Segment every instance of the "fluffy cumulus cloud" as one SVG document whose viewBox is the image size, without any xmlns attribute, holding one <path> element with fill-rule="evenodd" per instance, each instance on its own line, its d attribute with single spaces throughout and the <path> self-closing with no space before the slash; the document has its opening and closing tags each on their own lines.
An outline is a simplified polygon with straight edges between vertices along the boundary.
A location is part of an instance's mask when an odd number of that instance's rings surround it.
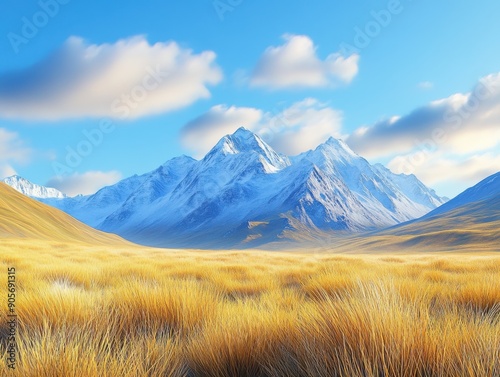
<svg viewBox="0 0 500 377">
<path fill-rule="evenodd" d="M 216 56 L 214 52 L 207 51 L 197 54 L 172 42 L 149 44 L 142 35 L 128 39 L 120 40 L 113 44 L 92 45 L 77 37 L 70 37 L 62 47 L 43 60 L 28 68 L 6 73 L 0 75 L 0 116 L 11 118 L 46 120 L 55 120 L 82 117 L 108 117 L 125 119 L 166 112 L 187 106 L 199 99 L 210 97 L 209 86 L 219 83 L 222 78 L 222 72 L 215 62 Z"/>
<path fill-rule="evenodd" d="M 20 137 L 16 132 L 10 131 L 4 128 L 0 128 L 0 179 L 16 174 L 13 164 L 23 164 L 28 163 L 33 152 Z"/>
<path fill-rule="evenodd" d="M 268 113 L 264 121 L 256 131 L 262 137 L 272 146 L 277 150 L 288 155 L 296 155 L 307 150 L 315 148 L 332 136 L 341 138 L 342 116 L 341 112 L 330 107 L 326 104 L 322 103 L 311 97 L 300 102 L 298 102 L 276 114 Z"/>
<path fill-rule="evenodd" d="M 5 162 L 0 162 L 0 180 L 17 174 L 16 170 L 9 164 Z"/>
<path fill-rule="evenodd" d="M 222 137 L 233 132 L 238 128 L 243 126 L 258 134 L 275 149 L 280 152 L 292 155 L 314 148 L 331 136 L 340 136 L 341 122 L 341 113 L 334 109 L 312 98 L 308 98 L 291 106 L 275 111 L 266 112 L 254 108 L 228 107 L 224 105 L 215 106 L 206 113 L 186 124 L 182 130 L 182 139 L 184 146 L 195 152 L 198 157 L 203 156 Z"/>
<path fill-rule="evenodd" d="M 391 169 L 398 173 L 414 173 L 426 183 L 431 184 L 448 181 L 464 182 L 463 187 L 500 170 L 500 74 L 492 74 L 481 79 L 471 92 L 455 94 L 447 98 L 435 101 L 404 116 L 391 118 L 366 127 L 359 128 L 347 138 L 347 143 L 360 154 L 372 158 L 388 158 Z"/>
<path fill-rule="evenodd" d="M 111 185 L 119 181 L 122 177 L 121 173 L 114 171 L 105 172 L 99 171 L 90 171 L 83 173 L 76 173 L 66 176 L 58 176 L 51 179 L 46 183 L 46 187 L 52 187 L 57 189 L 69 196 L 75 196 L 80 194 L 85 195 L 93 194 L 103 187 Z"/>
<path fill-rule="evenodd" d="M 272 89 L 279 89 L 299 87 L 320 87 L 333 86 L 343 83 L 349 83 L 358 74 L 358 67 L 359 55 L 344 56 L 339 53 L 332 53 L 322 60 L 318 57 L 316 52 L 317 48 L 309 37 L 304 35 L 284 35 L 285 43 L 280 46 L 273 46 L 266 49 L 253 71 L 250 81 L 252 86 L 260 86 Z"/>
<path fill-rule="evenodd" d="M 425 153 L 421 151 L 395 157 L 388 163 L 388 167 L 392 170 L 401 173 L 414 173 L 428 185 L 438 185 L 443 182 L 454 182 L 458 184 L 457 193 L 463 189 L 471 186 L 488 176 L 500 171 L 500 153 L 492 150 L 484 153 L 476 153 L 465 158 L 457 158 L 457 156 L 449 155 L 438 152 L 430 153 Z"/>
<path fill-rule="evenodd" d="M 368 127 L 361 127 L 351 134 L 347 140 L 348 144 L 361 154 L 371 157 L 379 157 L 408 152 L 413 149 L 431 148 L 444 150 L 459 154 L 476 152 L 495 147 L 500 141 L 500 74 L 494 74 L 481 79 L 471 92 L 463 94 L 455 94 L 447 98 L 432 102 L 426 106 L 419 108 L 407 115 L 400 117 L 394 117 L 377 123 Z"/>
</svg>

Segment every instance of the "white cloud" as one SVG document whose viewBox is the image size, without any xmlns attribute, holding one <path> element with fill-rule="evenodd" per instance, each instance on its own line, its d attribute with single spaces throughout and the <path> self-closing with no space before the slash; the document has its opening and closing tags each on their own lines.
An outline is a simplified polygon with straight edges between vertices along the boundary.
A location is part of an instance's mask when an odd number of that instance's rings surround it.
<svg viewBox="0 0 500 377">
<path fill-rule="evenodd" d="M 209 85 L 215 85 L 222 80 L 222 72 L 215 62 L 216 55 L 211 50 L 196 54 L 174 42 L 158 43 L 151 45 L 141 35 L 132 38 L 120 40 L 113 44 L 90 45 L 80 38 L 70 37 L 63 46 L 44 60 L 29 68 L 0 75 L 0 116 L 11 118 L 43 120 L 54 120 L 83 117 L 94 117 L 131 118 L 170 111 L 187 106 L 199 99 L 210 97 Z"/>
<path fill-rule="evenodd" d="M 5 178 L 15 175 L 17 175 L 17 173 L 13 167 L 7 163 L 4 162 L 0 162 L 0 180 L 2 180 Z"/>
<path fill-rule="evenodd" d="M 400 155 L 394 158 L 388 163 L 388 167 L 396 173 L 414 174 L 426 184 L 435 187 L 446 187 L 447 191 L 454 195 L 459 193 L 465 189 L 474 185 L 486 177 L 500 171 L 500 151 L 496 150 L 489 150 L 484 153 L 480 153 L 467 156 L 448 155 L 441 152 L 418 151 L 404 155 Z"/>
<path fill-rule="evenodd" d="M 324 142 L 331 136 L 339 138 L 341 136 L 342 118 L 341 112 L 330 107 L 312 98 L 309 98 L 296 103 L 277 114 L 266 114 L 266 119 L 260 125 L 256 132 L 263 137 L 263 139 L 279 152 L 289 155 L 296 155 L 307 150 L 316 148 L 320 144 Z"/>
<path fill-rule="evenodd" d="M 184 126 L 181 135 L 183 143 L 188 149 L 196 152 L 197 156 L 202 156 L 212 148 L 220 138 L 235 131 L 239 127 L 243 126 L 258 134 L 275 149 L 280 152 L 292 155 L 314 148 L 331 136 L 339 137 L 340 133 L 342 117 L 340 112 L 312 98 L 308 98 L 280 111 L 268 112 L 253 108 L 228 107 L 224 105 L 215 106 L 206 113 L 195 119 Z"/>
<path fill-rule="evenodd" d="M 280 89 L 294 87 L 321 87 L 332 86 L 342 83 L 350 83 L 358 72 L 359 55 L 355 54 L 347 57 L 343 56 L 339 53 L 331 53 L 325 60 L 321 60 L 316 53 L 317 48 L 309 37 L 304 35 L 284 35 L 285 43 L 280 46 L 273 46 L 266 49 L 254 70 L 250 82 L 252 86 L 261 86 L 273 89 Z"/>
<path fill-rule="evenodd" d="M 16 174 L 16 172 L 12 164 L 26 164 L 30 159 L 33 152 L 20 137 L 17 133 L 8 130 L 4 128 L 0 128 L 0 179 Z"/>
<path fill-rule="evenodd" d="M 434 101 L 404 116 L 391 118 L 369 126 L 360 127 L 347 138 L 347 143 L 362 156 L 388 161 L 388 166 L 396 173 L 414 174 L 428 185 L 445 190 L 448 195 L 455 194 L 475 184 L 482 179 L 500 170 L 500 74 L 492 74 L 481 79 L 469 93 L 458 93 L 442 99 Z"/>
<path fill-rule="evenodd" d="M 51 178 L 47 183 L 46 186 L 55 188 L 69 196 L 75 196 L 80 194 L 87 195 L 97 192 L 100 188 L 111 185 L 119 181 L 122 177 L 121 173 L 114 171 L 105 172 L 99 171 L 89 171 L 84 173 L 77 173 L 67 176 L 59 176 Z"/>
<path fill-rule="evenodd" d="M 464 94 L 459 93 L 443 99 L 432 102 L 426 106 L 419 108 L 407 115 L 382 121 L 368 127 L 364 126 L 355 131 L 348 137 L 347 142 L 353 149 L 362 155 L 373 158 L 392 157 L 398 154 L 406 154 L 420 150 L 432 151 L 437 150 L 458 155 L 486 151 L 500 144 L 500 74 L 486 76 L 480 81 L 471 92 Z"/>
</svg>

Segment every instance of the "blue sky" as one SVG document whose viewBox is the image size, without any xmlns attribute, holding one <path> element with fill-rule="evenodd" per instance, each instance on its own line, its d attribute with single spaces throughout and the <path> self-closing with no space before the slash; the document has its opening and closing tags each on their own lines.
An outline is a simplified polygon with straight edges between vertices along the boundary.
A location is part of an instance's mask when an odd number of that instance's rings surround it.
<svg viewBox="0 0 500 377">
<path fill-rule="evenodd" d="M 441 194 L 452 196 L 500 168 L 500 48 L 500 4 L 492 1 L 435 2 L 423 0 L 401 0 L 361 2 L 304 1 L 192 0 L 179 2 L 147 1 L 106 2 L 71 0 L 46 0 L 20 3 L 0 0 L 0 134 L 0 177 L 16 173 L 40 184 L 50 184 L 70 194 L 90 193 L 121 178 L 151 170 L 180 153 L 201 157 L 216 140 L 242 125 L 252 129 L 282 153 L 295 154 L 313 148 L 331 136 L 344 138 L 356 152 L 373 162 L 382 162 L 398 173 L 414 173 Z M 79 144 L 84 152 L 68 165 L 68 148 L 77 151 Z M 88 140 L 84 133 L 95 135 L 94 145 L 80 145 Z M 132 95 L 132 102 L 124 102 L 122 95 Z M 103 125 L 107 132 L 95 131 Z"/>
</svg>

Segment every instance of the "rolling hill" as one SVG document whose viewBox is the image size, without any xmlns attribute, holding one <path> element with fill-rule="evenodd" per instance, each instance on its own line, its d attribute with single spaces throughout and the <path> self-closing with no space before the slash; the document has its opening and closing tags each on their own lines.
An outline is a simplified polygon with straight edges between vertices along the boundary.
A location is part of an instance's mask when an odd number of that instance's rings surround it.
<svg viewBox="0 0 500 377">
<path fill-rule="evenodd" d="M 74 242 L 94 244 L 128 244 L 126 241 L 115 235 L 108 234 L 94 229 L 82 223 L 63 212 L 21 194 L 12 188 L 5 184 L 0 182 L 0 239 L 7 239 L 11 238 L 24 239 L 37 239 L 51 241 Z"/>
<path fill-rule="evenodd" d="M 386 250 L 391 251 L 395 250 L 404 251 L 412 250 L 419 251 L 500 251 L 500 172 L 486 178 L 448 202 L 420 218 L 379 231 L 357 237 L 350 237 L 348 241 L 342 240 L 336 243 L 339 249 L 353 249 L 362 250 L 371 249 L 381 251 Z"/>
</svg>

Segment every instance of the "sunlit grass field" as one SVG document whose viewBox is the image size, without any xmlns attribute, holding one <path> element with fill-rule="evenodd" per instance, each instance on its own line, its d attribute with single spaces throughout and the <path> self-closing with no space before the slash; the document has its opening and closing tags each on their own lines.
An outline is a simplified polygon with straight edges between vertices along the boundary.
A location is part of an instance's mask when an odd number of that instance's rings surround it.
<svg viewBox="0 0 500 377">
<path fill-rule="evenodd" d="M 20 322 L 18 341 L 18 365 L 15 371 L 2 370 L 0 375 L 26 377 L 234 376 L 500 376 L 500 257 L 493 254 L 384 254 L 348 255 L 331 253 L 236 251 L 212 252 L 159 250 L 120 245 L 116 247 L 29 240 L 2 239 L 0 247 L 0 261 L 6 286 L 8 267 L 17 267 L 17 311 Z M 0 306 L 5 314 L 7 304 L 5 288 Z M 6 321 L 3 315 L 0 333 L 6 334 Z M 1 353 L 5 359 L 5 339 L 2 335 Z"/>
</svg>

